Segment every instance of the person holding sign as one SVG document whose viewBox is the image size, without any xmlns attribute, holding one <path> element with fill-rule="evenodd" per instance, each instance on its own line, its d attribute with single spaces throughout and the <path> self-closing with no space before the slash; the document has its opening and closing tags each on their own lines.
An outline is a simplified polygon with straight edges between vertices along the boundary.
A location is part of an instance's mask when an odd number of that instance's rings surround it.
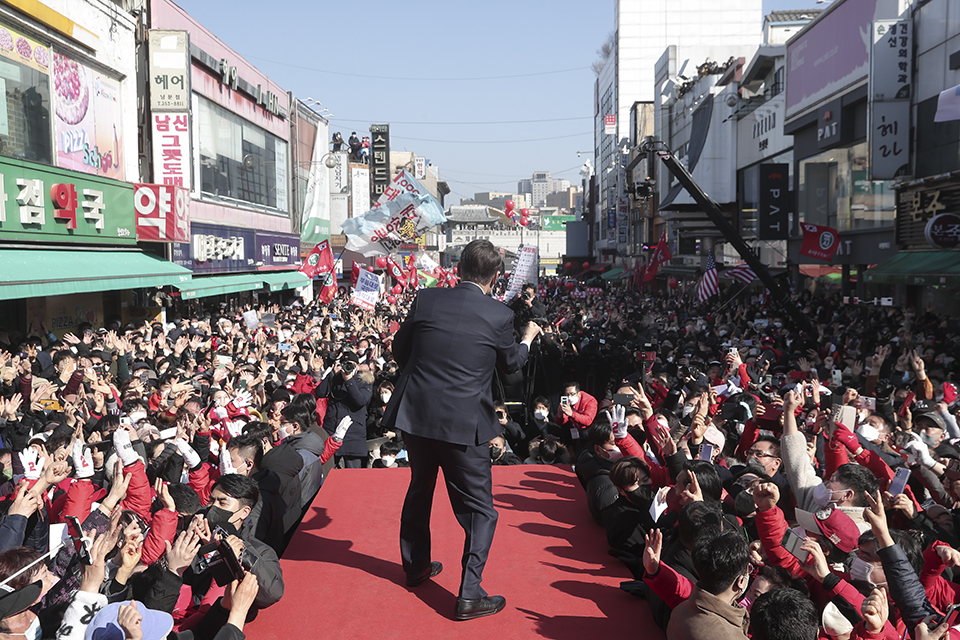
<svg viewBox="0 0 960 640">
<path fill-rule="evenodd" d="M 490 390 L 495 365 L 508 373 L 519 370 L 528 357 L 530 344 L 540 332 L 538 325 L 529 322 L 519 345 L 513 338 L 513 311 L 489 296 L 503 263 L 497 250 L 488 240 L 475 240 L 464 248 L 458 270 L 464 281 L 453 289 L 429 289 L 421 290 L 393 342 L 393 354 L 403 370 L 381 421 L 385 427 L 403 432 L 411 466 L 411 479 L 401 514 L 400 549 L 408 586 L 415 587 L 441 572 L 442 564 L 431 559 L 430 517 L 438 471 L 442 469 L 453 510 L 466 536 L 462 564 L 461 584 L 455 610 L 455 619 L 464 620 L 495 614 L 506 606 L 503 596 L 488 596 L 480 584 L 498 518 L 492 497 L 489 441 L 500 434 Z"/>
</svg>

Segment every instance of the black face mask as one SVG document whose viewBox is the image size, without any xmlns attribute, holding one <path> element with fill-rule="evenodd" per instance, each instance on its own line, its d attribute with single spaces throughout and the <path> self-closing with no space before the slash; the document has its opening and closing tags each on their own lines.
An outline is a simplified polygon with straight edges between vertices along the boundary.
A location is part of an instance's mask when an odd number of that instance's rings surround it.
<svg viewBox="0 0 960 640">
<path fill-rule="evenodd" d="M 734 508 L 737 515 L 742 518 L 753 515 L 756 509 L 756 505 L 752 495 L 743 489 L 734 497 Z"/>
<path fill-rule="evenodd" d="M 645 509 L 649 507 L 653 500 L 654 491 L 651 485 L 647 485 L 641 484 L 638 488 L 632 491 L 626 492 L 625 496 L 628 501 L 635 506 Z"/>
<path fill-rule="evenodd" d="M 227 525 L 230 519 L 234 516 L 234 512 L 229 511 L 213 505 L 209 507 L 205 516 L 211 529 L 211 530 L 219 526 Z"/>
<path fill-rule="evenodd" d="M 490 455 L 491 461 L 495 461 L 500 458 L 503 453 L 503 449 L 499 447 L 491 446 L 490 449 Z"/>
</svg>

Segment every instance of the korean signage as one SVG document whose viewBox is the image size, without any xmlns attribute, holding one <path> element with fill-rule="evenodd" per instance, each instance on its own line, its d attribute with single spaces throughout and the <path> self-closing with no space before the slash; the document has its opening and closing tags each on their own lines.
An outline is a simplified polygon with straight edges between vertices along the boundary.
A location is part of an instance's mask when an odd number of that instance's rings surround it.
<svg viewBox="0 0 960 640">
<path fill-rule="evenodd" d="M 187 31 L 171 31 L 151 30 L 149 34 L 149 56 L 148 60 L 149 74 L 150 110 L 186 111 L 190 108 L 189 65 L 188 51 L 189 43 Z"/>
<path fill-rule="evenodd" d="M 351 166 L 350 171 L 350 178 L 352 201 L 352 217 L 358 216 L 370 210 L 371 206 L 370 193 L 370 178 L 369 169 L 365 167 Z"/>
<path fill-rule="evenodd" d="M 604 117 L 604 135 L 616 135 L 616 124 L 617 118 L 616 114 L 606 114 Z"/>
<path fill-rule="evenodd" d="M 285 267 L 298 267 L 300 263 L 300 236 L 293 234 L 275 233 L 256 231 L 256 257 L 258 270 Z"/>
<path fill-rule="evenodd" d="M 868 139 L 870 143 L 870 167 L 872 180 L 890 180 L 909 173 L 910 100 L 912 73 L 912 21 L 908 20 L 874 21 L 871 54 L 871 70 L 868 93 L 870 102 Z"/>
<path fill-rule="evenodd" d="M 377 274 L 370 272 L 365 269 L 360 269 L 358 276 L 351 298 L 350 303 L 368 311 L 373 311 L 379 298 L 381 286 L 381 278 Z"/>
<path fill-rule="evenodd" d="M 953 213 L 945 213 L 937 215 L 930 219 L 925 228 L 925 237 L 928 243 L 932 246 L 941 249 L 955 249 L 960 243 L 960 216 Z"/>
<path fill-rule="evenodd" d="M 369 159 L 370 175 L 370 201 L 376 201 L 387 188 L 391 181 L 389 130 L 389 124 L 375 124 L 370 126 L 370 143 L 371 147 Z"/>
<path fill-rule="evenodd" d="M 256 239 L 254 230 L 219 226 L 194 222 L 191 226 L 191 241 L 187 243 L 173 243 L 173 262 L 197 273 L 219 273 L 254 270 L 258 258 L 256 254 Z"/>
<path fill-rule="evenodd" d="M 332 155 L 336 161 L 336 165 L 330 170 L 330 192 L 333 194 L 343 193 L 349 185 L 349 155 L 345 152 L 336 152 Z"/>
<path fill-rule="evenodd" d="M 414 177 L 418 180 L 422 180 L 426 178 L 426 167 L 427 165 L 425 157 L 415 156 L 414 159 Z"/>
<path fill-rule="evenodd" d="M 619 245 L 625 245 L 628 243 L 629 229 L 629 210 L 630 212 L 629 201 L 625 198 L 620 198 L 618 203 L 617 226 L 617 241 Z"/>
<path fill-rule="evenodd" d="M 785 163 L 761 164 L 759 168 L 759 198 L 757 215 L 758 225 L 758 239 L 763 240 L 780 240 L 789 238 L 788 219 L 791 208 L 790 204 L 789 177 L 789 165 Z"/>
<path fill-rule="evenodd" d="M 905 188 L 897 193 L 896 242 L 904 248 L 913 249 L 928 249 L 930 245 L 944 249 L 944 238 L 951 234 L 950 218 L 944 216 L 948 214 L 960 214 L 960 184 L 948 181 Z"/>
<path fill-rule="evenodd" d="M 189 204 L 190 200 L 189 192 L 184 188 L 173 185 L 137 184 L 134 191 L 134 209 L 136 213 L 137 238 L 142 241 L 163 242 L 190 242 Z"/>
<path fill-rule="evenodd" d="M 191 178 L 189 114 L 185 112 L 179 113 L 151 113 L 153 137 L 153 178 L 155 183 L 175 185 L 190 189 Z"/>
<path fill-rule="evenodd" d="M 565 215 L 554 215 L 550 216 L 542 216 L 541 221 L 543 231 L 564 231 L 566 228 L 566 223 L 575 220 L 575 216 Z"/>
<path fill-rule="evenodd" d="M 53 55 L 57 163 L 59 167 L 123 180 L 124 176 L 121 153 L 122 143 L 122 124 L 120 108 L 120 82 L 67 56 L 55 51 Z"/>
<path fill-rule="evenodd" d="M 871 106 L 871 128 L 869 132 L 871 153 L 871 163 L 872 179 L 876 181 L 893 179 L 898 176 L 909 174 L 909 156 L 910 100 L 899 100 L 887 102 L 874 102 Z"/>
<path fill-rule="evenodd" d="M 4 158 L 0 160 L 0 238 L 7 240 L 43 240 L 70 243 L 79 242 L 121 244 L 136 244 L 135 220 L 131 203 L 133 185 L 95 176 L 88 176 L 60 170 L 43 165 Z"/>
</svg>

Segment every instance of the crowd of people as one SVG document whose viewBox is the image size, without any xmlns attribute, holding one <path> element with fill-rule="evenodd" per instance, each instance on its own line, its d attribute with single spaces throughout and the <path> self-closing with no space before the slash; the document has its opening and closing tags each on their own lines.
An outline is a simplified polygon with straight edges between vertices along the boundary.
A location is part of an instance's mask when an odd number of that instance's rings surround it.
<svg viewBox="0 0 960 640">
<path fill-rule="evenodd" d="M 947 618 L 960 590 L 960 540 L 954 510 L 960 500 L 960 431 L 952 369 L 960 350 L 960 325 L 954 319 L 904 309 L 846 305 L 830 294 L 795 293 L 795 302 L 819 330 L 811 336 L 755 295 L 702 306 L 681 296 L 613 289 L 599 296 L 577 297 L 552 279 L 509 298 L 518 338 L 531 320 L 542 329 L 520 374 L 495 376 L 492 392 L 502 433 L 489 442 L 491 465 L 570 464 L 584 488 L 586 505 L 613 554 L 633 575 L 622 587 L 643 600 L 668 638 L 843 639 L 960 637 Z M 368 313 L 338 298 L 331 302 L 216 309 L 213 313 L 168 310 L 169 323 L 110 321 L 58 337 L 41 325 L 0 333 L 0 512 L 0 634 L 45 638 L 97 637 L 98 628 L 125 638 L 242 638 L 243 623 L 281 599 L 285 587 L 278 558 L 330 468 L 396 468 L 408 465 L 403 434 L 382 424 L 400 370 L 391 352 L 392 339 L 416 297 L 409 293 Z"/>
</svg>

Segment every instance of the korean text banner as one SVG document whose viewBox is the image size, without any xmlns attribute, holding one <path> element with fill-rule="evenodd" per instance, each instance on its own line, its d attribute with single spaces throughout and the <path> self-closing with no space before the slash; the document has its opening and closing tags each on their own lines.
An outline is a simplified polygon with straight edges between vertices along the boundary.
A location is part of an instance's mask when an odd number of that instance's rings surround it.
<svg viewBox="0 0 960 640">
<path fill-rule="evenodd" d="M 380 293 L 381 283 L 381 278 L 376 274 L 361 268 L 358 274 L 357 281 L 351 297 L 351 304 L 358 306 L 368 311 L 374 311 Z"/>
<path fill-rule="evenodd" d="M 432 195 L 427 193 L 418 196 L 404 194 L 360 216 L 348 219 L 342 223 L 342 229 L 348 237 L 346 249 L 358 252 L 365 256 L 387 255 L 433 227 L 446 221 L 443 209 Z"/>
</svg>

